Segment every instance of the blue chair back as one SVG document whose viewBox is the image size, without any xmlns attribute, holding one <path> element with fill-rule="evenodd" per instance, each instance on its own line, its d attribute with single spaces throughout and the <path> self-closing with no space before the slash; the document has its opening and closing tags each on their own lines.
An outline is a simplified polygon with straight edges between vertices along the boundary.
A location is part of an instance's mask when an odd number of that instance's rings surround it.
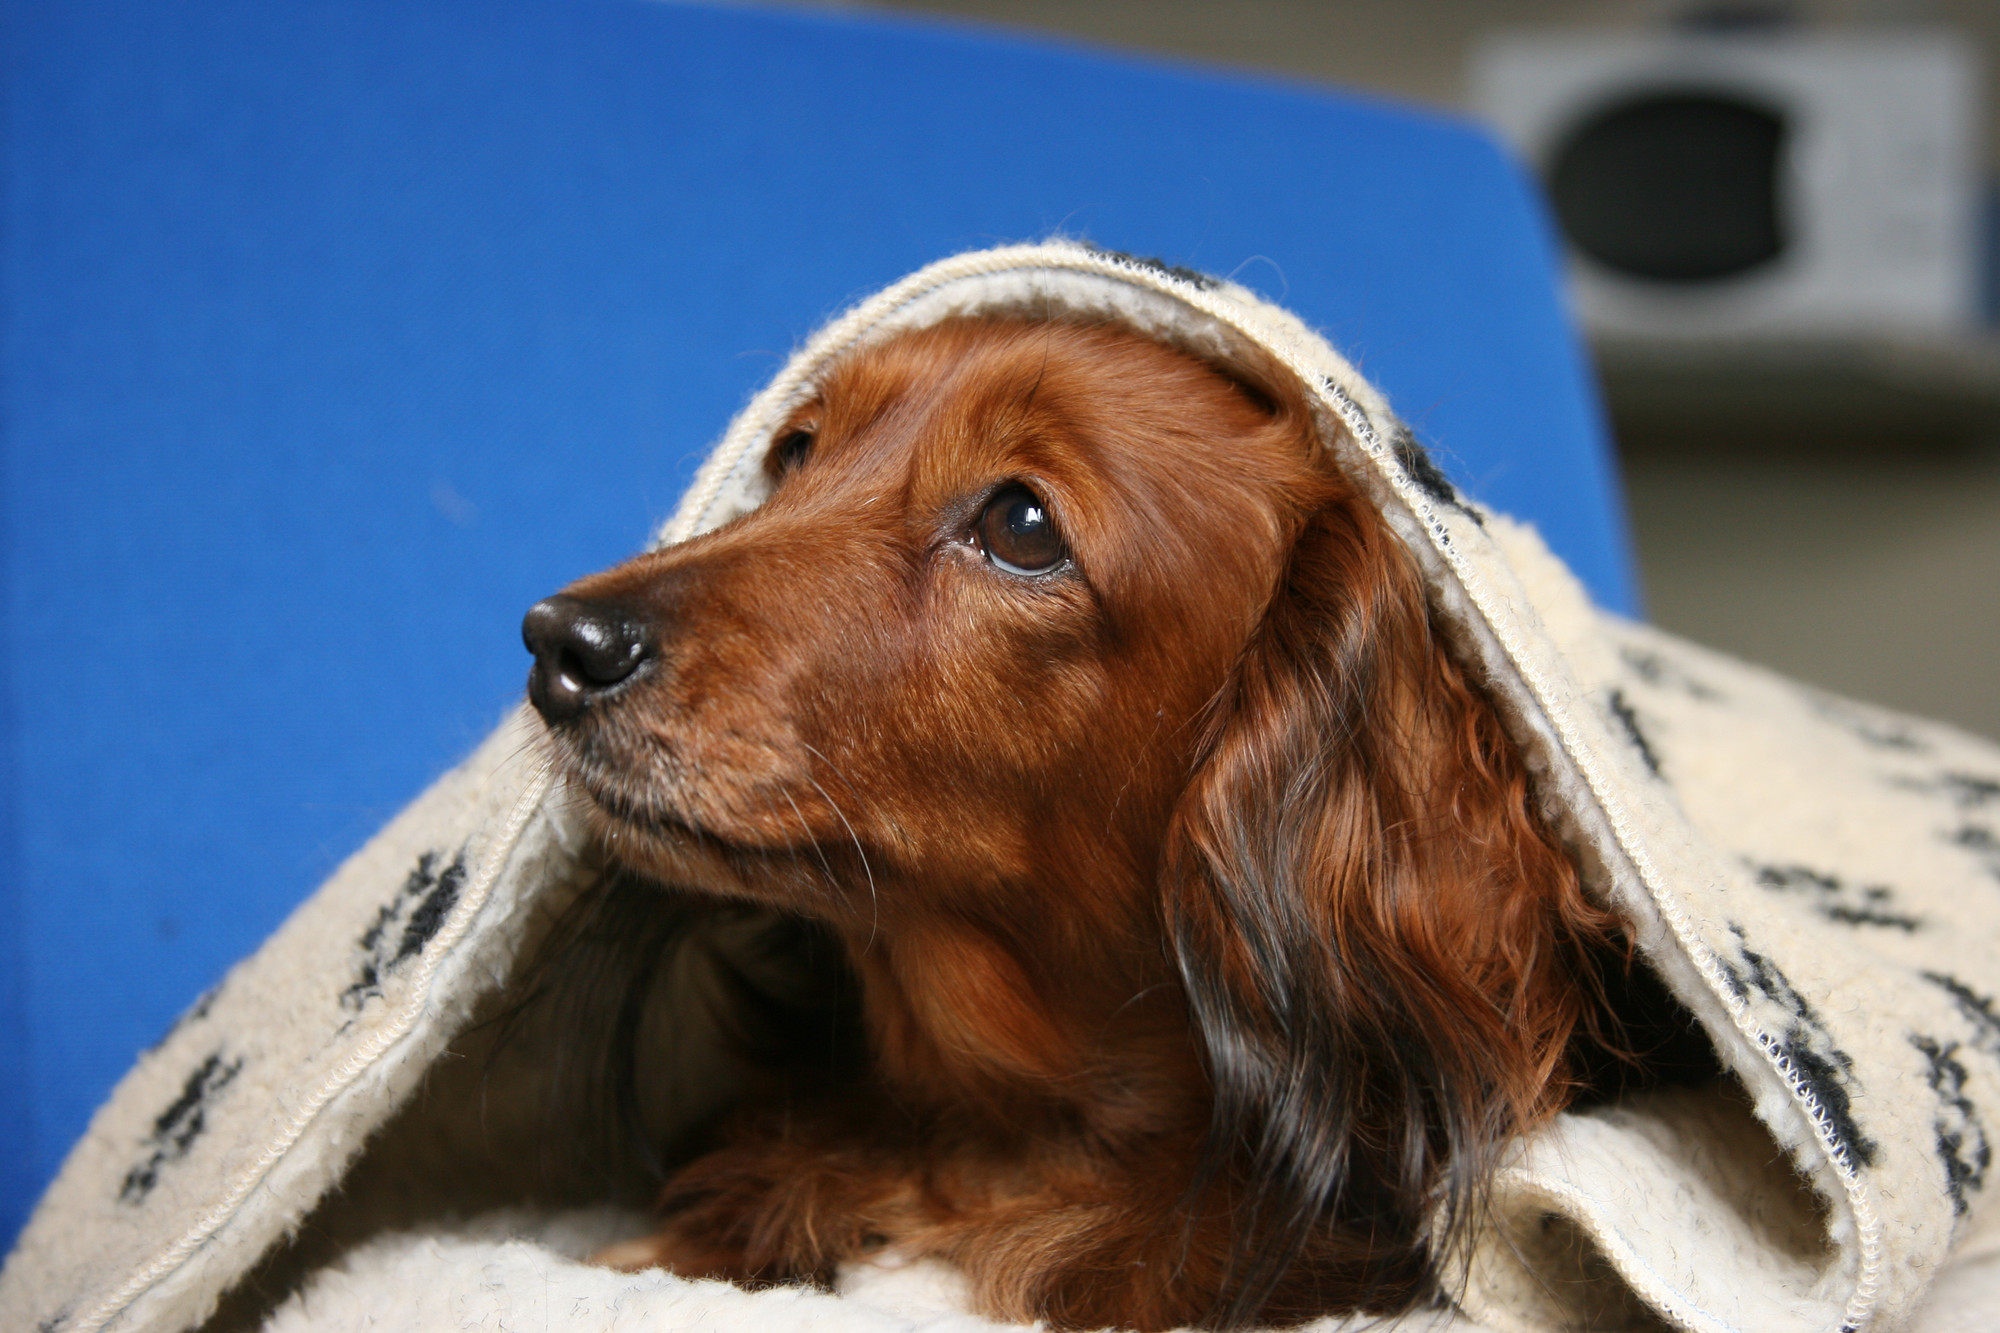
<svg viewBox="0 0 2000 1333">
<path fill-rule="evenodd" d="M 516 629 L 529 602 L 641 545 L 736 406 L 820 320 L 883 283 L 953 250 L 1060 232 L 1236 277 L 1314 320 L 1378 382 L 1465 489 L 1534 521 L 1608 606 L 1631 609 L 1634 593 L 1614 471 L 1584 362 L 1559 302 L 1550 239 L 1529 185 L 1485 136 L 1449 118 L 1320 90 L 919 23 L 629 0 L 6 0 L 0 22 L 6 85 L 0 550 L 9 592 L 0 627 L 0 1247 L 132 1057 L 392 812 L 473 745 L 519 694 L 526 664 Z"/>
</svg>

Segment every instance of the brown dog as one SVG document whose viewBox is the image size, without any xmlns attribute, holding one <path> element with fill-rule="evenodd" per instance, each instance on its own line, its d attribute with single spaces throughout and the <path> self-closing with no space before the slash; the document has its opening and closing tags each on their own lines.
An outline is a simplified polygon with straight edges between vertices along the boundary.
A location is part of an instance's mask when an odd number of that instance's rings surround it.
<svg viewBox="0 0 2000 1333">
<path fill-rule="evenodd" d="M 638 878 L 809 918 L 835 938 L 858 985 L 867 1060 L 845 1084 L 766 1099 L 668 1181 L 659 1234 L 617 1250 L 615 1262 L 753 1282 L 823 1280 L 839 1262 L 885 1246 L 958 1264 L 987 1313 L 1070 1328 L 1286 1323 L 1337 1310 L 1397 1311 L 1437 1296 L 1440 1260 L 1475 1212 L 1497 1147 L 1567 1101 L 1578 1033 L 1608 1033 L 1601 978 L 1617 932 L 1535 810 L 1522 766 L 1489 704 L 1436 640 L 1412 560 L 1324 455 L 1297 386 L 1280 374 L 1229 374 L 1116 326 L 992 319 L 951 321 L 849 354 L 769 443 L 772 498 L 735 524 L 584 580 L 529 612 L 530 693 L 613 858 Z"/>
</svg>

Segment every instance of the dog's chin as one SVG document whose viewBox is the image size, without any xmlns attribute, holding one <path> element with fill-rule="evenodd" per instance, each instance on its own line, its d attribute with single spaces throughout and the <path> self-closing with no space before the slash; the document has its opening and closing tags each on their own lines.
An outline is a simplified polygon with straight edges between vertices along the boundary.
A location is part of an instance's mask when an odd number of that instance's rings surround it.
<svg viewBox="0 0 2000 1333">
<path fill-rule="evenodd" d="M 611 859 L 636 874 L 678 887 L 814 915 L 838 913 L 843 895 L 818 843 L 808 833 L 803 842 L 817 853 L 802 859 L 800 838 L 788 829 L 777 830 L 729 817 L 730 792 L 693 790 L 683 760 L 659 739 L 591 719 L 583 726 L 546 728 L 543 741 L 550 762 L 561 775 L 599 845 Z"/>
<path fill-rule="evenodd" d="M 602 790 L 571 768 L 568 784 L 596 841 L 612 861 L 637 874 L 673 887 L 795 912 L 823 913 L 833 906 L 826 898 L 826 884 L 801 871 L 794 848 L 788 846 L 772 848 L 706 825 L 650 794 L 643 798 L 621 788 Z"/>
<path fill-rule="evenodd" d="M 624 791 L 603 789 L 571 769 L 568 784 L 595 839 L 618 864 L 651 879 L 704 892 L 735 897 L 750 896 L 737 868 L 742 858 L 741 850 L 729 841 L 650 801 L 641 804 Z"/>
</svg>

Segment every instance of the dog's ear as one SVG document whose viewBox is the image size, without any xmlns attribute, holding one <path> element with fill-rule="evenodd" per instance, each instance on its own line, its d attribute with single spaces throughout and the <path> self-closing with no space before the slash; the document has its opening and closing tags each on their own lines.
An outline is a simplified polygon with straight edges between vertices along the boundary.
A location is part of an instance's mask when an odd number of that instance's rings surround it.
<svg viewBox="0 0 2000 1333">
<path fill-rule="evenodd" d="M 1533 811 L 1524 769 L 1491 706 L 1437 641 L 1415 565 L 1375 512 L 1341 480 L 1328 474 L 1325 495 L 1310 509 L 1276 593 L 1212 715 L 1201 758 L 1175 814 L 1163 866 L 1163 910 L 1214 1090 L 1202 1190 L 1222 1189 L 1241 1222 L 1217 1328 L 1286 1317 L 1280 1281 L 1306 1255 L 1319 1298 L 1333 1285 L 1363 1308 L 1399 1308 L 1433 1288 L 1441 1254 L 1473 1211 L 1499 1143 L 1553 1110 L 1564 1097 L 1563 1049 L 1594 991 L 1590 959 L 1615 930 L 1611 919 L 1581 896 L 1574 865 Z"/>
</svg>

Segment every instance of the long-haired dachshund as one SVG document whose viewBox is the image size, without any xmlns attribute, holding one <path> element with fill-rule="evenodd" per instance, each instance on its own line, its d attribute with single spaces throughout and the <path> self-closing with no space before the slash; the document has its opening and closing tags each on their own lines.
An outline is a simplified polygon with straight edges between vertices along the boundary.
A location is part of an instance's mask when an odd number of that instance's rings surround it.
<svg viewBox="0 0 2000 1333">
<path fill-rule="evenodd" d="M 702 903 L 753 907 L 836 943 L 862 1045 L 844 1075 L 776 1079 L 679 1161 L 665 1182 L 659 1233 L 610 1251 L 608 1262 L 746 1282 L 825 1281 L 839 1263 L 887 1248 L 956 1264 L 986 1313 L 1067 1328 L 1279 1325 L 1342 1309 L 1394 1312 L 1433 1300 L 1502 1145 L 1562 1108 L 1581 1084 L 1581 1044 L 1615 1047 L 1620 934 L 1538 812 L 1523 766 L 1486 697 L 1438 641 L 1413 560 L 1319 445 L 1301 390 L 1280 371 L 1224 371 L 1114 324 L 957 318 L 850 353 L 768 442 L 769 501 L 727 527 L 586 579 L 529 611 L 530 697 L 617 867 L 612 933 L 657 953 L 671 936 L 633 924 Z M 736 986 L 807 1065 L 840 1004 L 760 995 Z"/>
</svg>

